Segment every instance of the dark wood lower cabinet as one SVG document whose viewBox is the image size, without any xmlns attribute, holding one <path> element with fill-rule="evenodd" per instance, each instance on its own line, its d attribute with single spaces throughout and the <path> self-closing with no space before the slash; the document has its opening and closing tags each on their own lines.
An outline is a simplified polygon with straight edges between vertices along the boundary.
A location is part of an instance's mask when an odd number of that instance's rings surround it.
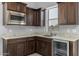
<svg viewBox="0 0 79 59">
<path fill-rule="evenodd" d="M 24 54 L 25 45 L 24 42 L 19 42 L 21 43 L 17 43 L 17 56 L 23 56 Z"/>
<path fill-rule="evenodd" d="M 32 38 L 27 38 L 26 42 L 25 51 L 25 55 L 27 55 L 31 54 L 35 52 L 35 40 Z"/>
<path fill-rule="evenodd" d="M 36 41 L 36 52 L 42 55 L 47 56 L 51 56 L 53 54 L 51 53 L 52 49 L 51 50 L 52 45 L 51 47 L 52 41 L 51 40 L 46 38 L 38 37 Z"/>
<path fill-rule="evenodd" d="M 10 44 L 7 44 L 7 51 L 9 56 L 16 56 L 17 54 L 17 48 L 16 43 L 12 44 L 14 43 Z"/>
<path fill-rule="evenodd" d="M 30 54 L 35 53 L 35 52 L 45 56 L 51 56 L 51 42 L 53 42 L 49 39 L 40 37 L 29 37 L 27 38 L 22 38 L 12 39 L 8 39 L 7 42 L 7 52 L 9 56 L 25 56 Z"/>
<path fill-rule="evenodd" d="M 5 40 L 4 38 L 3 43 L 3 54 L 5 57 L 6 52 L 8 56 L 25 56 L 29 55 L 33 53 L 38 53 L 44 56 L 52 56 L 53 51 L 52 48 L 52 42 L 53 44 L 52 39 L 41 37 L 36 36 L 34 37 L 29 37 L 23 38 L 11 39 Z M 78 54 L 78 41 L 73 41 L 75 42 L 69 41 L 69 56 L 77 56 Z M 4 45 L 4 43 L 5 43 L 5 44 Z"/>
<path fill-rule="evenodd" d="M 9 40 L 7 44 L 7 51 L 9 56 L 10 55 L 10 56 L 23 56 L 24 55 L 24 49 L 25 49 L 25 40 L 23 40 L 21 39 L 19 40 L 19 39 L 16 39 L 16 40 L 13 39 L 13 40 Z M 20 40 L 21 40 L 21 41 Z"/>
</svg>

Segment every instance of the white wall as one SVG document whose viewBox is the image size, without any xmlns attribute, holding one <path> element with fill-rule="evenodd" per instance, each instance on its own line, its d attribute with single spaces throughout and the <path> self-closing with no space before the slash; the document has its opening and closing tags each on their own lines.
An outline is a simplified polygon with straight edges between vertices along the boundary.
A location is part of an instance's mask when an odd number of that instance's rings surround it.
<svg viewBox="0 0 79 59">
<path fill-rule="evenodd" d="M 0 3 L 0 55 L 2 55 L 2 44 L 3 46 L 2 41 L 1 36 L 2 38 L 2 36 L 6 31 L 5 27 L 1 24 L 3 24 L 3 14 L 2 16 L 3 12 L 2 3 Z"/>
</svg>

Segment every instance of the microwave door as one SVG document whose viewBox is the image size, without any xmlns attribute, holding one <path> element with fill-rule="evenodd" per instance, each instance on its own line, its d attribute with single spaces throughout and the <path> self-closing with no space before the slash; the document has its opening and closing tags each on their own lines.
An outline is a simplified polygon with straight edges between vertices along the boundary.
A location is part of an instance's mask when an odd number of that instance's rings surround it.
<svg viewBox="0 0 79 59">
<path fill-rule="evenodd" d="M 11 20 L 10 20 L 12 24 L 20 24 L 21 20 L 22 22 L 22 17 L 20 17 L 22 16 L 12 15 L 10 16 Z"/>
<path fill-rule="evenodd" d="M 7 24 L 11 24 L 20 25 L 25 25 L 25 15 L 26 14 L 17 12 L 9 11 L 8 15 Z"/>
</svg>

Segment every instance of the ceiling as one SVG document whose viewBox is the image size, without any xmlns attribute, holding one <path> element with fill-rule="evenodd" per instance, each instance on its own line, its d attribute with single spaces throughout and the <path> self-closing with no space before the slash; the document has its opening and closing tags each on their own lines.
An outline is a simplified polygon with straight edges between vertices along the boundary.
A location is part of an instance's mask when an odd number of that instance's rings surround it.
<svg viewBox="0 0 79 59">
<path fill-rule="evenodd" d="M 27 6 L 33 8 L 37 9 L 38 8 L 45 8 L 56 5 L 58 3 L 54 2 L 26 2 Z"/>
</svg>

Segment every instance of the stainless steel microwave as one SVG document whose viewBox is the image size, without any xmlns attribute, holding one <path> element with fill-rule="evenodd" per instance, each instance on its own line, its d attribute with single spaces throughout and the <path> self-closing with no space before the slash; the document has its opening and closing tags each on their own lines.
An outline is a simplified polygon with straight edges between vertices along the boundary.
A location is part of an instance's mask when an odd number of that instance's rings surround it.
<svg viewBox="0 0 79 59">
<path fill-rule="evenodd" d="M 26 23 L 26 15 L 23 13 L 12 11 L 8 11 L 8 15 L 7 13 L 8 17 L 7 20 L 7 24 L 20 25 L 25 25 Z"/>
</svg>

